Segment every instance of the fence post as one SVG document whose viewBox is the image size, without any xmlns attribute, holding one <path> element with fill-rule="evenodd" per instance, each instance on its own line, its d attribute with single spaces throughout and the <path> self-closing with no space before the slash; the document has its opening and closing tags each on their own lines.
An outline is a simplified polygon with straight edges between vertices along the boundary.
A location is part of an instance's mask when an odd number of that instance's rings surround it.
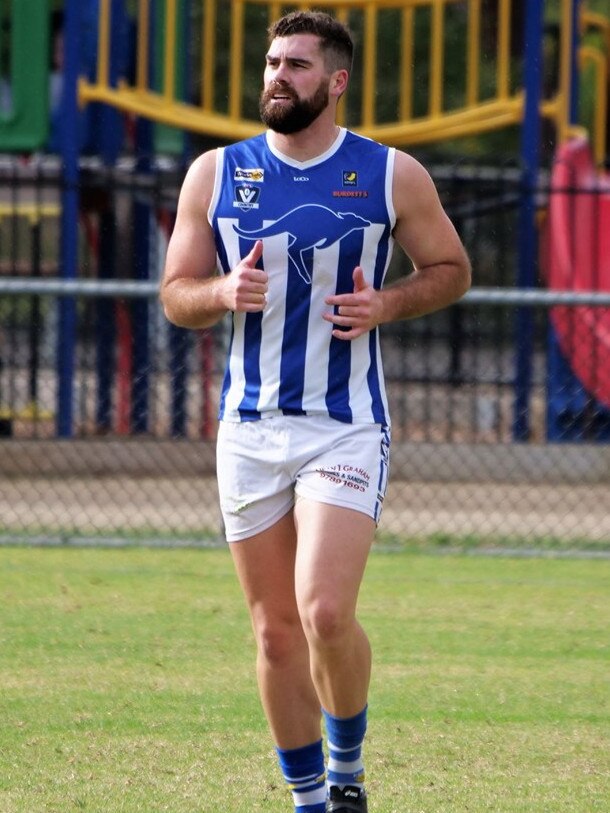
<svg viewBox="0 0 610 813">
<path fill-rule="evenodd" d="M 579 113 L 578 109 L 579 103 L 579 69 L 578 64 L 579 56 L 580 34 L 580 12 L 581 0 L 571 0 L 571 45 L 570 54 L 571 58 L 570 71 L 570 94 L 567 106 L 570 126 L 578 123 Z"/>
<path fill-rule="evenodd" d="M 66 0 L 65 14 L 64 65 L 64 83 L 61 106 L 63 124 L 60 136 L 60 149 L 63 178 L 61 226 L 61 273 L 64 279 L 77 278 L 78 265 L 79 161 L 77 88 L 79 69 L 80 27 L 80 0 Z M 70 437 L 73 432 L 73 398 L 76 343 L 76 304 L 74 296 L 62 296 L 59 301 L 59 318 L 57 360 L 58 379 L 57 408 L 57 433 L 59 437 Z"/>
<path fill-rule="evenodd" d="M 518 287 L 526 289 L 535 287 L 538 256 L 536 214 L 536 194 L 540 157 L 540 110 L 542 79 L 543 0 L 531 0 L 527 3 L 524 45 L 524 71 L 525 107 L 521 141 L 522 179 L 522 199 L 519 218 Z M 516 362 L 515 397 L 513 419 L 513 436 L 516 441 L 527 441 L 530 431 L 529 402 L 531 386 L 533 345 L 533 318 L 530 308 L 517 308 L 515 328 Z"/>
</svg>

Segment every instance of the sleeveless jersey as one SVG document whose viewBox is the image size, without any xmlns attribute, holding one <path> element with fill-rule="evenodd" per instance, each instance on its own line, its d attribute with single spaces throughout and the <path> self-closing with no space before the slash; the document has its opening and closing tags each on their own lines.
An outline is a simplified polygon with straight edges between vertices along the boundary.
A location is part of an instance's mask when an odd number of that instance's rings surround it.
<svg viewBox="0 0 610 813">
<path fill-rule="evenodd" d="M 262 313 L 233 313 L 228 356 L 221 392 L 219 418 L 226 421 L 256 420 L 274 415 L 324 414 L 343 422 L 390 424 L 377 328 L 349 342 L 332 337 L 333 325 L 321 317 L 331 309 L 324 301 L 326 296 L 353 292 L 353 269 L 360 264 L 368 284 L 381 288 L 391 258 L 395 217 L 391 194 L 394 150 L 343 128 L 329 151 L 307 162 L 296 162 L 272 148 L 265 133 L 218 150 L 215 185 L 208 216 L 215 234 L 219 273 L 229 273 L 252 248 L 255 240 L 263 240 L 263 255 L 259 266 L 268 273 L 267 303 Z"/>
</svg>

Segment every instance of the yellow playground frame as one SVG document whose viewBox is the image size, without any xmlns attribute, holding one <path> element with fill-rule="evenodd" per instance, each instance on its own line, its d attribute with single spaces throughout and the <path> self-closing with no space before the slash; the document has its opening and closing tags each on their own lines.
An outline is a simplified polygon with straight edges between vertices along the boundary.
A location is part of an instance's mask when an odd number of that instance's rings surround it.
<svg viewBox="0 0 610 813">
<path fill-rule="evenodd" d="M 265 6 L 269 22 L 288 9 L 325 8 L 344 20 L 360 14 L 363 39 L 361 44 L 362 76 L 358 121 L 349 124 L 367 136 L 396 145 L 415 145 L 466 136 L 520 124 L 524 113 L 524 90 L 511 86 L 511 0 L 498 0 L 494 92 L 483 97 L 481 91 L 483 0 L 318 0 L 314 3 L 259 0 L 231 0 L 230 40 L 228 46 L 228 100 L 223 111 L 215 104 L 215 81 L 219 52 L 216 41 L 219 0 L 201 0 L 201 91 L 198 103 L 187 103 L 176 95 L 177 62 L 179 58 L 179 0 L 164 0 L 160 76 L 154 88 L 149 80 L 151 0 L 137 0 L 137 65 L 133 85 L 122 79 L 115 87 L 110 81 L 111 37 L 111 0 L 100 0 L 98 61 L 96 79 L 89 81 L 81 76 L 79 84 L 79 103 L 101 102 L 160 123 L 222 139 L 232 140 L 251 136 L 261 130 L 260 123 L 243 115 L 245 70 L 243 52 L 248 33 L 246 23 L 248 7 Z M 605 152 L 610 48 L 610 19 L 582 8 L 580 16 L 581 30 L 599 30 L 604 47 L 581 46 L 577 62 L 582 69 L 593 67 L 595 101 L 591 137 L 595 155 L 601 160 Z M 399 96 L 394 121 L 378 122 L 375 110 L 375 97 L 380 58 L 377 33 L 380 16 L 387 9 L 394 9 L 400 16 Z M 554 122 L 560 142 L 572 131 L 569 113 L 573 45 L 572 14 L 573 0 L 560 0 L 560 60 L 555 95 L 541 103 L 541 114 Z M 463 106 L 449 108 L 444 97 L 444 40 L 447 9 L 459 3 L 466 11 L 466 32 L 463 44 L 466 70 Z M 425 8 L 430 17 L 428 100 L 425 114 L 414 115 L 413 39 L 415 14 Z"/>
</svg>

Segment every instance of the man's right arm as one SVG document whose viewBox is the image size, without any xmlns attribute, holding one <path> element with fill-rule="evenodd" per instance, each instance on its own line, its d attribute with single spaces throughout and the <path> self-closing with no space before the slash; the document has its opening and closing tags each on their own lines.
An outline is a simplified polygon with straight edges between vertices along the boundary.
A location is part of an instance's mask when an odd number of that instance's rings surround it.
<svg viewBox="0 0 610 813">
<path fill-rule="evenodd" d="M 187 173 L 180 194 L 175 225 L 169 242 L 160 292 L 160 297 L 167 319 L 178 326 L 189 328 L 205 328 L 214 325 L 230 310 L 252 312 L 264 308 L 267 286 L 267 275 L 254 267 L 262 253 L 262 244 L 257 242 L 250 253 L 228 275 L 216 276 L 216 247 L 213 230 L 208 220 L 208 211 L 214 187 L 216 167 L 216 151 L 212 150 L 197 158 Z"/>
</svg>

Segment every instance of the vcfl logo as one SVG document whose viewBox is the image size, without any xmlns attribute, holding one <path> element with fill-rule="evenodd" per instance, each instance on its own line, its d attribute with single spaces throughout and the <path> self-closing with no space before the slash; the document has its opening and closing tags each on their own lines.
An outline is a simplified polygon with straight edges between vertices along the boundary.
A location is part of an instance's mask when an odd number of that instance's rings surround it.
<svg viewBox="0 0 610 813">
<path fill-rule="evenodd" d="M 233 203 L 234 207 L 240 208 L 241 210 L 245 211 L 258 208 L 258 199 L 260 195 L 260 188 L 245 184 L 235 187 L 235 199 Z"/>
</svg>

